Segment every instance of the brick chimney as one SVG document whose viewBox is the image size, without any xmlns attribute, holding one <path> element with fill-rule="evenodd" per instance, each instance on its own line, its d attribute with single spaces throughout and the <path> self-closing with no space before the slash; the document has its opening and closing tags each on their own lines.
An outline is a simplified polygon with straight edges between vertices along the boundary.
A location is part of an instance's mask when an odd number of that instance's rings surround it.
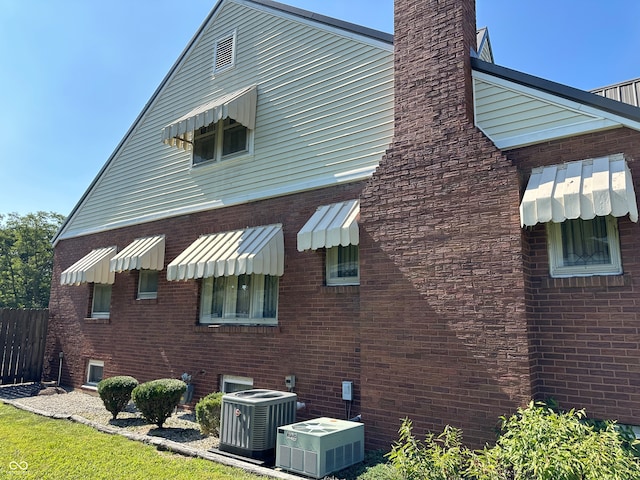
<svg viewBox="0 0 640 480">
<path fill-rule="evenodd" d="M 470 56 L 476 47 L 475 1 L 471 0 L 401 0 L 395 2 L 395 34 L 394 38 L 395 96 L 396 113 L 395 122 L 395 142 L 409 141 L 423 134 L 428 137 L 423 139 L 431 142 L 451 129 L 457 130 L 462 122 L 473 123 L 473 111 Z"/>
<path fill-rule="evenodd" d="M 411 417 L 417 434 L 428 430 L 437 431 L 447 424 L 463 428 L 466 442 L 479 446 L 494 438 L 493 428 L 499 417 L 528 402 L 532 395 L 531 364 L 525 307 L 522 236 L 519 221 L 519 178 L 515 166 L 474 125 L 470 52 L 476 47 L 475 0 L 395 0 L 395 129 L 393 141 L 361 196 L 361 283 L 360 290 L 362 415 L 367 421 L 369 448 L 386 448 L 386 439 L 395 437 L 401 417 Z"/>
</svg>

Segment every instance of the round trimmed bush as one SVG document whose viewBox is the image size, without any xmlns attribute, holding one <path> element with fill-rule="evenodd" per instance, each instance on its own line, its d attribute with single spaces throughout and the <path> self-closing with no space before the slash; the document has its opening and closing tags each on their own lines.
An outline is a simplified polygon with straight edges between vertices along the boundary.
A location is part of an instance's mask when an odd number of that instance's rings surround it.
<svg viewBox="0 0 640 480">
<path fill-rule="evenodd" d="M 198 402 L 195 407 L 196 419 L 200 427 L 202 433 L 208 435 L 219 435 L 221 408 L 222 398 L 224 394 L 221 392 L 215 392 L 207 395 Z"/>
<path fill-rule="evenodd" d="M 97 389 L 99 395 L 103 402 L 106 409 L 112 414 L 112 418 L 116 420 L 117 414 L 125 409 L 131 398 L 133 389 L 138 386 L 138 381 L 134 378 L 130 376 L 116 376 L 101 380 L 98 384 Z"/>
<path fill-rule="evenodd" d="M 132 398 L 134 403 L 145 419 L 161 428 L 167 418 L 169 418 L 179 403 L 181 398 L 187 387 L 183 381 L 175 379 L 158 379 L 138 385 L 132 392 Z"/>
</svg>

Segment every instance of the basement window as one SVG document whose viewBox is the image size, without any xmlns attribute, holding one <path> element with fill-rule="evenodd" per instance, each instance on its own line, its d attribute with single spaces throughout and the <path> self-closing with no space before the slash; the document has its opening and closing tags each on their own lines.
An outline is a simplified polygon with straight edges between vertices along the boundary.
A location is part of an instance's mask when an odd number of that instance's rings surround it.
<svg viewBox="0 0 640 480">
<path fill-rule="evenodd" d="M 220 391 L 224 393 L 233 393 L 239 391 L 248 390 L 253 388 L 253 379 L 248 377 L 244 377 L 229 375 L 222 375 L 220 381 Z"/>
<path fill-rule="evenodd" d="M 96 387 L 103 378 L 104 362 L 102 361 L 92 359 L 88 362 L 86 385 Z"/>
</svg>

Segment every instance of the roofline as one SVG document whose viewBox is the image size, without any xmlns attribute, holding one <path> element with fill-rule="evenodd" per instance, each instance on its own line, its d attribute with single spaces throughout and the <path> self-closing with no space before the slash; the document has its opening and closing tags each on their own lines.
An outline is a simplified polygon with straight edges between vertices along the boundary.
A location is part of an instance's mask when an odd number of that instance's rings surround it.
<svg viewBox="0 0 640 480">
<path fill-rule="evenodd" d="M 390 44 L 393 44 L 394 36 L 391 34 L 359 25 L 323 15 L 310 11 L 287 5 L 271 0 L 246 0 L 249 2 L 275 9 L 293 15 L 316 22 L 344 30 Z"/>
<path fill-rule="evenodd" d="M 640 108 L 596 94 L 514 70 L 508 68 L 485 62 L 477 58 L 471 58 L 471 65 L 474 70 L 481 72 L 541 91 L 588 106 L 632 120 L 636 122 L 640 122 Z"/>
<path fill-rule="evenodd" d="M 225 0 L 218 0 L 210 12 L 180 54 L 177 59 L 151 96 L 104 164 L 66 218 L 50 242 L 55 247 L 62 233 L 72 218 L 86 199 L 106 170 L 124 145 L 175 72 L 183 60 Z M 314 21 L 338 28 L 350 31 L 354 33 L 388 43 L 393 44 L 393 35 L 329 17 L 269 0 L 247 0 L 248 2 L 261 5 Z"/>
</svg>

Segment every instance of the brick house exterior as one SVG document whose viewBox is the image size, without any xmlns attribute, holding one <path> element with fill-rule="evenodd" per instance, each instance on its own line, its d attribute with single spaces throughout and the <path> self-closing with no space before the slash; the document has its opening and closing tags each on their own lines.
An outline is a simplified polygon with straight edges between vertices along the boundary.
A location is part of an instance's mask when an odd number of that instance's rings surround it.
<svg viewBox="0 0 640 480">
<path fill-rule="evenodd" d="M 144 381 L 189 372 L 194 376 L 195 400 L 219 388 L 225 375 L 252 379 L 255 387 L 284 390 L 284 376 L 296 375 L 296 393 L 306 406 L 299 419 L 360 413 L 365 424 L 367 448 L 387 448 L 395 438 L 401 417 L 410 416 L 419 434 L 451 424 L 462 428 L 467 442 L 476 446 L 493 439 L 497 419 L 536 398 L 554 397 L 562 406 L 585 408 L 590 415 L 640 425 L 640 301 L 635 290 L 640 272 L 638 225 L 626 216 L 617 217 L 623 274 L 552 278 L 549 273 L 548 235 L 544 223 L 522 229 L 519 208 L 533 168 L 620 154 L 635 174 L 640 153 L 640 109 L 586 96 L 584 101 L 604 116 L 614 113 L 622 125 L 503 148 L 478 117 L 476 71 L 542 90 L 537 79 L 522 78 L 471 57 L 477 45 L 474 0 L 396 0 L 393 70 L 393 130 L 391 142 L 372 175 L 358 180 L 293 191 L 235 204 L 114 226 L 98 225 L 89 233 L 65 235 L 65 226 L 56 239 L 53 279 L 58 278 L 80 258 L 96 247 L 114 245 L 120 251 L 137 238 L 163 234 L 166 238 L 165 261 L 154 300 L 136 298 L 140 271 L 135 269 L 115 274 L 108 318 L 92 318 L 92 284 L 52 285 L 46 375 L 57 378 L 58 353 L 64 351 L 63 384 L 86 388 L 88 364 L 92 358 L 103 363 L 104 377 L 127 374 Z M 165 268 L 201 235 L 271 224 L 283 225 L 285 269 L 279 280 L 277 325 L 200 324 L 202 281 L 168 281 Z M 318 206 L 359 199 L 359 285 L 327 286 L 327 249 L 298 251 L 295 239 Z M 583 100 L 577 93 L 545 86 L 544 98 Z M 354 381 L 354 401 L 347 406 L 341 398 L 341 380 Z M 284 6 L 265 0 L 241 2 L 291 13 Z M 88 194 L 68 219 L 69 224 L 92 201 Z M 633 177 L 634 191 L 640 191 L 640 174 Z"/>
</svg>

